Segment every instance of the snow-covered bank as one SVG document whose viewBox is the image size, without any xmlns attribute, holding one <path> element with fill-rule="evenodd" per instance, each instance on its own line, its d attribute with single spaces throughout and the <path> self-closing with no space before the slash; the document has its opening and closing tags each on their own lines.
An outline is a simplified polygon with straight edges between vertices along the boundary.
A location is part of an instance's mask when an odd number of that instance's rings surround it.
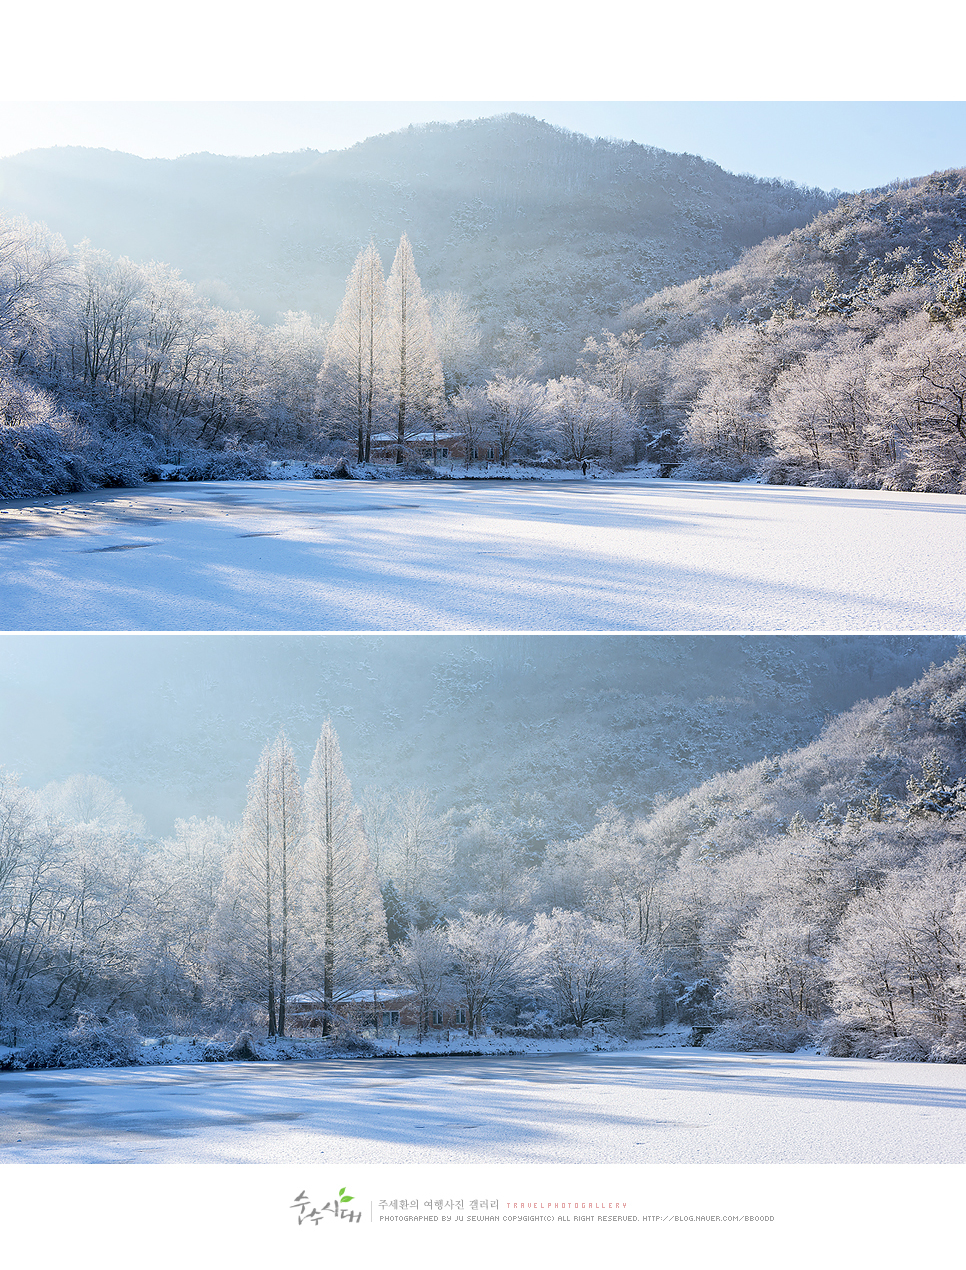
<svg viewBox="0 0 966 1270">
<path fill-rule="evenodd" d="M 541 466 L 516 462 L 505 465 L 494 462 L 467 465 L 457 460 L 441 461 L 434 465 L 402 466 L 348 462 L 337 464 L 314 463 L 295 459 L 272 460 L 267 465 L 267 480 L 297 480 L 342 478 L 385 481 L 423 479 L 434 479 L 469 481 L 530 481 L 553 482 L 581 480 L 620 481 L 652 480 L 659 476 L 660 464 L 644 462 L 628 468 L 603 468 L 594 463 L 588 463 L 586 473 L 581 468 Z M 177 479 L 178 468 L 172 466 L 165 469 L 164 479 Z"/>
<path fill-rule="evenodd" d="M 250 1037 L 233 1041 L 195 1036 L 133 1037 L 126 1047 L 73 1047 L 67 1042 L 50 1042 L 45 1046 L 0 1046 L 0 1070 L 18 1071 L 133 1066 L 172 1066 L 202 1062 L 281 1062 L 359 1058 L 381 1059 L 457 1056 L 515 1056 L 533 1054 L 613 1052 L 679 1048 L 687 1044 L 691 1028 L 673 1025 L 630 1041 L 597 1028 L 573 1037 L 500 1037 L 492 1034 L 471 1038 L 462 1033 L 417 1039 L 399 1036 L 334 1038 L 310 1037 Z"/>
</svg>

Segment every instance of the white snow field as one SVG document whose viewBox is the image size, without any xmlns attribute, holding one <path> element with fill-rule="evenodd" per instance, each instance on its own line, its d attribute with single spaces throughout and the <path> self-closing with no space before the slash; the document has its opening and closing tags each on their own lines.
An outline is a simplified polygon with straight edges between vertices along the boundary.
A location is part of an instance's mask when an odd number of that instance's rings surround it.
<svg viewBox="0 0 966 1270">
<path fill-rule="evenodd" d="M 96 1164 L 449 1165 L 963 1164 L 966 1160 L 966 1067 L 835 1059 L 803 1054 L 654 1051 L 634 1052 L 356 1060 L 0 1073 L 0 1102 L 4 1107 L 0 1164 Z"/>
<path fill-rule="evenodd" d="M 942 495 L 663 481 L 586 481 L 562 482 L 435 481 L 391 482 L 315 481 L 171 484 L 0 505 L 0 629 L 16 630 L 733 631 L 960 631 L 966 626 L 966 498 Z"/>
</svg>

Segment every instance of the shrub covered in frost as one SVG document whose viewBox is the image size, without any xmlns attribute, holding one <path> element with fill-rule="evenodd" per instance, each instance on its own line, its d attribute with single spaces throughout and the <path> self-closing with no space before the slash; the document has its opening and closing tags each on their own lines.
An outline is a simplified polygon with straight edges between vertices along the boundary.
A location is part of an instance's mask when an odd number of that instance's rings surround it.
<svg viewBox="0 0 966 1270">
<path fill-rule="evenodd" d="M 778 456 L 768 456 L 758 463 L 757 470 L 764 483 L 775 485 L 804 486 L 815 488 L 848 488 L 860 487 L 878 488 L 879 480 L 857 480 L 855 474 L 848 470 L 834 467 L 817 469 L 813 466 Z"/>
<path fill-rule="evenodd" d="M 0 375 L 0 497 L 12 498 L 65 493 L 108 486 L 121 487 L 140 484 L 153 463 L 153 456 L 138 437 L 93 421 L 83 420 L 65 411 L 50 394 L 40 391 L 25 381 Z"/>
<path fill-rule="evenodd" d="M 932 1044 L 928 1057 L 928 1061 L 933 1062 L 966 1064 L 966 1039 L 958 1038 L 946 1038 Z"/>
<path fill-rule="evenodd" d="M 201 1054 L 202 1061 L 207 1062 L 224 1062 L 229 1061 L 231 1054 L 231 1048 L 227 1045 L 212 1043 L 208 1043 L 203 1048 Z"/>
<path fill-rule="evenodd" d="M 897 1038 L 890 1038 L 881 1042 L 881 1047 L 877 1056 L 895 1061 L 906 1061 L 919 1062 L 928 1061 L 934 1047 L 934 1043 L 916 1036 L 910 1035 Z"/>
<path fill-rule="evenodd" d="M 0 381 L 0 494 L 4 497 L 29 497 L 36 494 L 67 492 L 86 488 L 80 459 L 69 444 L 70 420 L 58 409 L 51 398 L 23 384 L 2 377 Z"/>
<path fill-rule="evenodd" d="M 543 1039 L 556 1038 L 561 1035 L 562 1028 L 551 1023 L 544 1023 L 533 1022 L 525 1024 L 517 1025 L 494 1024 L 492 1028 L 495 1035 L 500 1038 L 515 1037 L 533 1039 Z M 577 1029 L 572 1029 L 575 1034 Z"/>
<path fill-rule="evenodd" d="M 84 1068 L 137 1065 L 143 1062 L 143 1046 L 135 1018 L 131 1014 L 121 1013 L 109 1018 L 97 1018 L 81 1015 L 74 1027 L 45 1041 L 37 1042 L 11 1054 L 4 1065 L 10 1070 L 35 1070 L 53 1068 Z"/>
<path fill-rule="evenodd" d="M 240 480 L 267 480 L 270 474 L 269 463 L 263 450 L 258 447 L 236 444 L 219 451 L 200 450 L 182 451 L 182 457 L 176 468 L 168 474 L 167 479 L 177 481 Z"/>
<path fill-rule="evenodd" d="M 833 1018 L 823 1022 L 817 1030 L 816 1037 L 820 1052 L 831 1057 L 873 1057 L 879 1052 L 880 1040 L 868 1029 L 842 1018 Z"/>
<path fill-rule="evenodd" d="M 376 1046 L 369 1039 L 350 1028 L 337 1031 L 334 1040 L 334 1047 L 338 1052 L 357 1053 L 377 1053 Z"/>
<path fill-rule="evenodd" d="M 838 468 L 829 468 L 813 472 L 805 483 L 808 487 L 817 488 L 844 489 L 854 488 L 855 484 L 852 473 L 847 470 Z"/>
<path fill-rule="evenodd" d="M 957 1034 L 934 1035 L 925 1030 L 897 1037 L 882 1033 L 847 1019 L 837 1018 L 826 1021 L 817 1032 L 820 1052 L 831 1057 L 872 1058 L 895 1061 L 918 1062 L 966 1063 L 966 1038 Z"/>
<path fill-rule="evenodd" d="M 742 1019 L 722 1022 L 710 1030 L 704 1037 L 701 1043 L 706 1048 L 740 1051 L 769 1050 L 791 1053 L 807 1043 L 809 1039 L 808 1032 L 803 1029 L 789 1028 L 765 1020 Z"/>
<path fill-rule="evenodd" d="M 743 462 L 714 455 L 697 455 L 688 458 L 673 471 L 674 479 L 694 481 L 739 481 L 754 474 L 755 468 Z"/>
<path fill-rule="evenodd" d="M 405 478 L 422 479 L 434 479 L 438 477 L 437 470 L 420 458 L 412 456 L 406 458 L 403 464 L 397 466 L 397 474 Z"/>
<path fill-rule="evenodd" d="M 912 1035 L 896 1037 L 880 1033 L 869 1027 L 846 1018 L 834 1018 L 824 1022 L 817 1031 L 816 1035 L 821 1053 L 831 1057 L 870 1058 L 890 1059 L 896 1061 L 928 1061 L 936 1047 L 936 1040 Z"/>
</svg>

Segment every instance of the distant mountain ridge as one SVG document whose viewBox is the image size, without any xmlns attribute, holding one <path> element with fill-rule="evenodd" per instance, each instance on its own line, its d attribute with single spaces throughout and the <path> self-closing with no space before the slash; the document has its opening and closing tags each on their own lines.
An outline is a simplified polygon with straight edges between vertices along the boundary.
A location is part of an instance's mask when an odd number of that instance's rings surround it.
<svg viewBox="0 0 966 1270">
<path fill-rule="evenodd" d="M 197 153 L 173 160 L 143 159 L 118 152 L 70 147 L 31 151 L 0 161 L 0 209 L 45 222 L 72 245 L 85 238 L 116 255 L 169 262 L 220 305 L 253 309 L 264 322 L 291 308 L 332 318 L 356 253 L 372 235 L 386 262 L 401 233 L 409 234 L 426 288 L 465 292 L 493 331 L 511 317 L 524 318 L 546 342 L 557 328 L 562 358 L 617 314 L 666 286 L 731 266 L 745 247 L 802 225 L 835 203 L 835 195 L 785 182 L 730 174 L 711 162 L 629 142 L 591 139 L 519 114 L 449 124 L 427 124 L 373 137 L 344 151 L 304 151 L 245 159 Z"/>
</svg>

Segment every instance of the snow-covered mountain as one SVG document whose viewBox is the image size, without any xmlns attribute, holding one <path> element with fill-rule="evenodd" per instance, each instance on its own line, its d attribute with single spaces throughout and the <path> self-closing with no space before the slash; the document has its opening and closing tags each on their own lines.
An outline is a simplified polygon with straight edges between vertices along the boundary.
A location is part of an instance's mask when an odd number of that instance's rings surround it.
<svg viewBox="0 0 966 1270">
<path fill-rule="evenodd" d="M 495 324 L 512 315 L 534 320 L 538 331 L 563 322 L 577 341 L 656 290 L 733 264 L 742 248 L 802 224 L 834 203 L 832 195 L 783 181 L 734 175 L 703 159 L 621 141 L 593 139 L 518 114 L 456 123 L 415 126 L 325 154 L 312 150 L 250 158 L 195 154 L 173 160 L 143 159 L 119 152 L 71 147 L 37 150 L 0 160 L 0 209 L 45 222 L 72 244 L 87 237 L 97 247 L 138 260 L 162 260 L 178 268 L 220 305 L 253 309 L 264 322 L 291 308 L 331 319 L 353 261 L 371 234 L 386 257 L 404 231 L 411 237 L 425 286 L 462 291 Z"/>
</svg>

